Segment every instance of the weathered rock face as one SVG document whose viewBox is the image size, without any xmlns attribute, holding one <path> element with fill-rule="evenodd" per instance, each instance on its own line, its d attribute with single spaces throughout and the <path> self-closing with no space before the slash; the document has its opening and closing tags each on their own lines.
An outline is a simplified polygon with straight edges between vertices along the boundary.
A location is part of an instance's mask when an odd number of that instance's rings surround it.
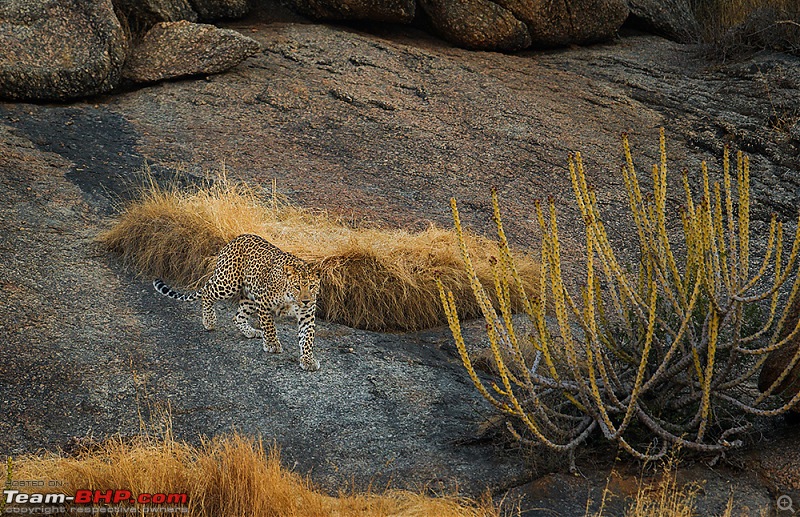
<svg viewBox="0 0 800 517">
<path fill-rule="evenodd" d="M 133 31 L 143 33 L 157 23 L 185 20 L 193 22 L 197 20 L 197 14 L 192 7 L 189 0 L 113 0 L 115 5 L 125 16 Z"/>
<path fill-rule="evenodd" d="M 190 0 L 194 9 L 199 15 L 202 20 L 213 20 L 223 18 L 237 18 L 245 15 L 249 9 L 248 0 Z"/>
<path fill-rule="evenodd" d="M 139 82 L 152 82 L 186 75 L 219 73 L 236 65 L 260 50 L 260 44 L 236 31 L 218 28 L 212 25 L 191 23 L 187 21 L 159 23 L 147 32 L 140 43 L 134 47 L 123 72 L 124 78 Z"/>
<path fill-rule="evenodd" d="M 783 373 L 796 354 L 800 345 L 800 340 L 796 337 L 780 349 L 770 353 L 761 370 L 758 381 L 758 387 L 761 392 L 768 390 L 778 379 Z M 800 360 L 793 367 L 789 373 L 773 391 L 773 394 L 779 395 L 788 400 L 794 397 L 800 390 Z M 789 309 L 786 323 L 780 335 L 781 340 L 786 339 L 791 333 L 800 317 L 800 298 L 796 298 Z M 795 412 L 800 413 L 800 403 L 793 408 Z"/>
<path fill-rule="evenodd" d="M 420 0 L 420 4 L 430 18 L 434 27 L 445 39 L 459 46 L 471 49 L 511 51 L 527 48 L 531 43 L 531 37 L 525 24 L 515 17 L 512 12 L 489 0 Z"/>
<path fill-rule="evenodd" d="M 627 0 L 631 15 L 635 16 L 648 28 L 658 33 L 680 42 L 691 42 L 697 38 L 698 30 L 698 23 L 692 11 L 689 0 Z"/>
<path fill-rule="evenodd" d="M 195 22 L 200 18 L 204 20 L 212 20 L 242 17 L 250 10 L 247 0 L 113 0 L 114 4 L 127 18 L 134 32 L 143 33 L 158 22 L 171 22 L 184 20 Z"/>
<path fill-rule="evenodd" d="M 789 344 L 783 348 L 770 354 L 762 369 L 759 379 L 758 386 L 762 392 L 767 390 L 782 374 L 797 352 L 800 340 L 795 340 L 795 342 Z M 800 362 L 797 362 L 790 372 L 772 393 L 776 394 L 780 394 L 788 401 L 800 391 Z M 800 404 L 793 407 L 794 411 L 800 413 Z"/>
<path fill-rule="evenodd" d="M 523 21 L 529 28 L 533 46 L 557 46 L 590 43 L 608 39 L 614 36 L 628 16 L 628 9 L 624 0 L 567 0 L 558 2 L 519 0 L 495 0 L 513 13 L 515 17 Z"/>
<path fill-rule="evenodd" d="M 397 23 L 408 23 L 414 18 L 416 5 L 415 0 L 392 0 L 377 2 L 370 0 L 291 0 L 290 5 L 297 11 L 303 14 L 317 19 L 332 20 L 362 20 Z"/>
<path fill-rule="evenodd" d="M 534 45 L 553 47 L 577 43 L 581 44 L 604 40 L 613 36 L 628 16 L 628 8 L 625 0 L 570 0 L 566 2 L 554 2 L 519 0 L 420 0 L 419 5 L 429 18 L 436 32 L 444 38 L 461 47 L 478 50 L 516 51 Z M 410 0 L 394 0 L 387 2 L 371 2 L 363 0 L 291 0 L 290 5 L 298 12 L 317 19 L 356 20 L 408 23 L 414 18 L 414 2 Z"/>
<path fill-rule="evenodd" d="M 127 40 L 110 0 L 87 2 L 79 0 L 8 0 L 0 3 L 0 97 L 18 100 L 61 100 L 97 94 L 108 91 L 118 84 L 127 48 Z"/>
</svg>

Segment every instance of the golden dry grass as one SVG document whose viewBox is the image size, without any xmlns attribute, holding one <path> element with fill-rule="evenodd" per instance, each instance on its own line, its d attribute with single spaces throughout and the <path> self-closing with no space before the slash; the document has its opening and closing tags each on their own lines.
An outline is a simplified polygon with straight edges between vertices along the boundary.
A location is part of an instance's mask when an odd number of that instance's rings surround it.
<svg viewBox="0 0 800 517">
<path fill-rule="evenodd" d="M 693 517 L 698 515 L 697 502 L 698 496 L 702 491 L 701 483 L 694 482 L 679 482 L 679 450 L 676 449 L 662 461 L 659 470 L 655 476 L 646 477 L 643 470 L 636 480 L 636 490 L 624 512 L 624 517 Z M 606 503 L 612 492 L 609 488 L 616 475 L 613 470 L 609 475 L 600 505 L 600 509 L 596 512 L 592 513 L 587 510 L 585 517 L 603 517 L 607 515 Z M 733 493 L 728 497 L 726 509 L 720 514 L 714 514 L 720 517 L 733 517 Z M 768 507 L 762 511 L 763 516 L 768 513 Z"/>
<path fill-rule="evenodd" d="M 495 503 L 488 496 L 479 501 L 452 496 L 433 496 L 402 490 L 389 490 L 383 493 L 340 494 L 336 498 L 322 493 L 306 478 L 281 466 L 279 453 L 275 447 L 266 447 L 262 441 L 235 434 L 207 440 L 198 447 L 175 440 L 169 429 L 156 436 L 146 431 L 132 439 L 114 438 L 100 444 L 91 445 L 72 456 L 45 453 L 18 457 L 13 461 L 13 480 L 57 480 L 64 483 L 62 487 L 50 487 L 44 491 L 74 495 L 76 490 L 128 490 L 133 494 L 149 493 L 188 494 L 188 504 L 166 505 L 186 507 L 189 512 L 178 514 L 200 517 L 492 517 L 520 515 L 521 509 L 514 501 Z M 640 479 L 636 496 L 625 511 L 625 517 L 691 517 L 697 514 L 696 498 L 700 488 L 697 484 L 680 485 L 677 480 L 677 462 L 668 461 L 660 476 L 650 482 Z M 585 517 L 603 517 L 610 514 L 601 500 L 601 509 L 594 513 L 586 511 Z M 733 516 L 732 497 L 721 517 Z M 20 488 L 23 492 L 42 492 L 42 488 Z"/>
<path fill-rule="evenodd" d="M 434 515 L 438 517 L 491 517 L 500 515 L 489 501 L 478 502 L 452 497 L 432 497 L 406 491 L 389 491 L 383 494 L 361 494 L 330 497 L 314 489 L 309 480 L 282 467 L 276 449 L 265 447 L 262 442 L 236 434 L 207 441 L 198 448 L 175 440 L 170 435 L 155 437 L 144 434 L 132 440 L 113 439 L 71 457 L 56 455 L 23 456 L 15 460 L 13 467 L 14 479 L 64 481 L 64 486 L 49 490 L 73 496 L 77 489 L 101 490 L 129 490 L 134 494 L 149 493 L 188 494 L 188 515 L 199 517 L 310 517 L 343 516 L 384 517 L 394 516 L 421 517 Z"/>
<path fill-rule="evenodd" d="M 782 13 L 791 12 L 796 4 L 796 0 L 695 0 L 696 5 L 695 10 L 704 22 L 715 22 L 719 27 L 729 28 L 744 22 L 755 11 L 762 9 L 774 9 Z"/>
<path fill-rule="evenodd" d="M 354 327 L 375 330 L 418 330 L 446 323 L 435 283 L 437 275 L 455 295 L 464 317 L 476 317 L 481 314 L 469 287 L 454 232 L 432 226 L 421 232 L 351 227 L 329 216 L 293 206 L 276 195 L 262 197 L 252 188 L 229 181 L 224 175 L 204 188 L 190 190 L 158 186 L 151 178 L 147 180 L 140 197 L 125 208 L 112 228 L 100 235 L 100 240 L 108 249 L 120 253 L 125 262 L 147 277 L 160 277 L 178 287 L 195 288 L 212 272 L 214 256 L 227 241 L 245 232 L 260 235 L 285 251 L 319 265 L 322 275 L 322 288 L 318 304 L 321 318 Z M 490 257 L 498 254 L 496 242 L 474 235 L 467 235 L 468 242 L 479 277 L 487 286 L 492 284 Z M 516 262 L 531 298 L 537 285 L 538 265 L 529 255 L 517 254 Z M 522 310 L 516 292 L 512 302 L 516 310 Z"/>
<path fill-rule="evenodd" d="M 770 50 L 800 55 L 800 3 L 795 0 L 694 0 L 694 10 L 700 25 L 700 39 L 706 43 L 704 47 L 708 56 L 720 60 L 732 58 L 737 59 L 762 50 Z"/>
</svg>

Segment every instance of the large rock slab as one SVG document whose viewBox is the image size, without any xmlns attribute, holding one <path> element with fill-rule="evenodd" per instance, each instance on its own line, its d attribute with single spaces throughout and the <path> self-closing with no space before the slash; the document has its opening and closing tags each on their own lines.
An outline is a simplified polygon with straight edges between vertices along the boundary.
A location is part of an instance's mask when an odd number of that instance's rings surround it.
<svg viewBox="0 0 800 517">
<path fill-rule="evenodd" d="M 313 374 L 300 370 L 295 326 L 279 320 L 277 330 L 286 350 L 281 354 L 265 354 L 259 340 L 245 340 L 232 323 L 233 309 L 218 304 L 219 330 L 207 333 L 202 327 L 199 305 L 174 302 L 156 293 L 147 279 L 138 279 L 118 266 L 115 259 L 98 252 L 93 238 L 105 223 L 97 214 L 103 198 L 83 196 L 99 175 L 110 199 L 123 195 L 120 182 L 109 180 L 118 172 L 132 180 L 145 157 L 135 150 L 141 136 L 127 119 L 102 107 L 18 106 L 0 105 L 0 118 L 17 120 L 13 132 L 0 123 L 0 219 L 12 230 L 0 233 L 0 331 L 5 344 L 25 351 L 4 355 L 0 365 L 0 451 L 4 455 L 68 445 L 71 437 L 138 434 L 142 416 L 150 423 L 149 409 L 169 408 L 177 438 L 197 443 L 201 437 L 237 432 L 279 445 L 284 463 L 334 492 L 353 483 L 362 490 L 372 486 L 456 488 L 477 496 L 488 487 L 501 490 L 525 478 L 528 470 L 522 457 L 478 438 L 477 429 L 487 406 L 462 367 L 447 327 L 415 334 L 380 334 L 318 321 L 315 351 L 323 366 Z M 77 135 L 90 142 L 87 146 L 72 146 Z"/>
<path fill-rule="evenodd" d="M 111 0 L 84 1 L 80 0 L 9 0 L 0 3 L 0 97 L 16 100 L 63 100 L 106 92 L 117 86 L 127 49 L 127 40 L 123 29 L 114 12 Z"/>
<path fill-rule="evenodd" d="M 219 73 L 237 65 L 260 50 L 260 44 L 236 31 L 218 28 L 212 25 L 181 21 L 177 22 L 162 22 L 153 27 L 132 50 L 123 73 L 125 78 L 138 82 L 151 82 L 188 75 Z"/>
<path fill-rule="evenodd" d="M 291 7 L 300 13 L 317 19 L 334 20 L 360 20 L 397 23 L 409 23 L 414 17 L 416 4 L 415 0 L 391 0 L 379 2 L 368 0 L 290 0 Z"/>
<path fill-rule="evenodd" d="M 525 24 L 516 18 L 512 12 L 489 0 L 420 0 L 420 4 L 429 17 L 437 32 L 447 40 L 459 46 L 470 49 L 512 51 L 527 48 L 532 42 Z"/>
</svg>

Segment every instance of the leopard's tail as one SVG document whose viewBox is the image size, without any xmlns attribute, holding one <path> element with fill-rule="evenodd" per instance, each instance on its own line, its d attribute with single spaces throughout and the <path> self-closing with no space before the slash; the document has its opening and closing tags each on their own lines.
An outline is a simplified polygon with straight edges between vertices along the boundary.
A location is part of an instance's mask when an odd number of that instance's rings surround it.
<svg viewBox="0 0 800 517">
<path fill-rule="evenodd" d="M 163 295 L 177 300 L 191 302 L 201 297 L 199 291 L 188 293 L 181 293 L 174 290 L 160 279 L 153 280 L 153 285 L 156 291 Z"/>
</svg>

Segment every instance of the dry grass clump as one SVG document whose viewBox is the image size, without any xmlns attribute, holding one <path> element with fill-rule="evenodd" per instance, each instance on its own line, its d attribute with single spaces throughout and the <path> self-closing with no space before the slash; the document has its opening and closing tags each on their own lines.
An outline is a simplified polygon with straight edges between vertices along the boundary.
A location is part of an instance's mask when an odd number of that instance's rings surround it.
<svg viewBox="0 0 800 517">
<path fill-rule="evenodd" d="M 626 505 L 623 517 L 694 517 L 700 515 L 698 509 L 698 499 L 703 490 L 703 482 L 680 480 L 680 448 L 675 448 L 668 456 L 656 464 L 641 464 L 641 474 L 635 478 L 636 490 L 628 496 L 627 475 L 618 476 L 615 468 L 608 476 L 598 511 L 591 513 L 587 510 L 585 517 L 604 517 L 611 514 L 607 506 L 612 497 L 625 497 Z M 734 509 L 734 493 L 728 495 L 726 507 L 721 513 L 715 514 L 719 517 L 732 517 Z M 759 515 L 766 515 L 770 512 L 768 507 L 761 509 Z M 645 470 L 656 469 L 651 475 L 646 475 Z M 620 479 L 623 483 L 614 483 L 615 479 Z"/>
<path fill-rule="evenodd" d="M 331 497 L 316 491 L 308 479 L 282 468 L 276 448 L 266 448 L 262 442 L 235 434 L 206 441 L 199 447 L 176 441 L 168 434 L 162 437 L 142 435 L 131 440 L 113 439 L 79 453 L 73 457 L 54 455 L 24 456 L 13 463 L 13 479 L 53 480 L 64 481 L 64 486 L 49 490 L 73 496 L 77 489 L 101 490 L 130 490 L 134 495 L 144 493 L 188 494 L 188 505 L 167 505 L 188 507 L 188 512 L 180 515 L 218 517 L 272 516 L 279 517 L 367 516 L 371 517 L 394 516 L 489 517 L 500 515 L 489 501 L 479 503 L 453 497 L 432 497 L 405 491 L 390 491 L 384 494 L 362 494 Z"/>
<path fill-rule="evenodd" d="M 764 49 L 800 55 L 800 3 L 795 0 L 695 0 L 695 13 L 702 28 L 701 39 L 708 44 L 704 47 L 708 56 L 722 60 L 742 57 Z"/>
<path fill-rule="evenodd" d="M 139 199 L 128 205 L 112 228 L 100 236 L 101 242 L 109 249 L 121 254 L 125 262 L 147 277 L 161 277 L 174 285 L 186 288 L 197 288 L 211 272 L 215 255 L 226 242 L 243 233 L 258 234 L 285 251 L 319 265 L 322 275 L 322 287 L 318 304 L 321 318 L 354 327 L 375 330 L 416 330 L 444 324 L 446 320 L 437 296 L 436 277 L 453 292 L 466 318 L 481 314 L 462 266 L 458 242 L 453 231 L 432 227 L 420 232 L 351 227 L 329 216 L 293 206 L 274 193 L 266 198 L 251 188 L 228 180 L 224 175 L 217 181 L 193 190 L 159 186 L 149 175 Z M 488 284 L 492 284 L 490 258 L 498 254 L 497 243 L 478 236 L 467 235 L 467 245 L 477 253 L 474 259 L 479 277 Z M 526 280 L 526 288 L 532 297 L 538 281 L 538 264 L 528 255 L 515 254 L 520 273 Z M 516 292 L 512 303 L 517 310 L 522 309 Z"/>
<path fill-rule="evenodd" d="M 692 517 L 696 515 L 696 500 L 700 487 L 695 484 L 679 485 L 677 477 L 678 472 L 675 457 L 665 464 L 660 480 L 652 484 L 647 484 L 640 479 L 637 491 L 636 497 L 626 511 L 625 517 Z M 719 517 L 731 517 L 731 509 L 732 499 L 729 499 L 728 509 Z"/>
</svg>

